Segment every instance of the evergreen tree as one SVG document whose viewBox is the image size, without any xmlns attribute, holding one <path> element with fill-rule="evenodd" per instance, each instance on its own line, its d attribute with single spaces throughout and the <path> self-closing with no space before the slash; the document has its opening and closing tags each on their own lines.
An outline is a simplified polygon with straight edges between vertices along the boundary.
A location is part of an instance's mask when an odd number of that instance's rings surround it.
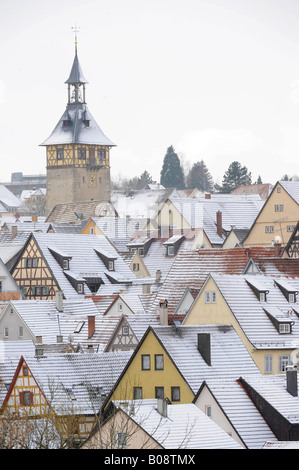
<svg viewBox="0 0 299 470">
<path fill-rule="evenodd" d="M 160 184 L 166 188 L 170 188 L 183 189 L 185 188 L 183 171 L 181 166 L 179 157 L 175 152 L 173 146 L 170 146 L 167 150 L 166 154 L 164 158 L 162 169 L 160 175 Z"/>
<path fill-rule="evenodd" d="M 228 169 L 225 173 L 222 182 L 222 186 L 216 186 L 216 189 L 222 192 L 226 193 L 230 193 L 236 188 L 241 185 L 247 185 L 251 184 L 251 174 L 245 166 L 241 166 L 240 162 L 235 161 L 230 164 Z"/>
<path fill-rule="evenodd" d="M 257 184 L 262 184 L 262 180 L 260 175 L 259 175 L 257 180 L 256 183 Z"/>
<path fill-rule="evenodd" d="M 186 178 L 186 184 L 187 188 L 191 189 L 196 188 L 202 191 L 211 192 L 213 191 L 214 185 L 212 177 L 209 172 L 203 160 L 199 162 L 194 163 L 188 174 Z"/>
</svg>

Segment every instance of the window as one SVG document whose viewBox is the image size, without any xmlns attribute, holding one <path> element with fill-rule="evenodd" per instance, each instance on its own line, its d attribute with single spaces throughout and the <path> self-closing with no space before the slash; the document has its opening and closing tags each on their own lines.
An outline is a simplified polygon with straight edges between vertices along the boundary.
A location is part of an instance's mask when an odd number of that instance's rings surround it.
<svg viewBox="0 0 299 470">
<path fill-rule="evenodd" d="M 287 371 L 286 370 L 286 368 L 290 362 L 290 355 L 283 355 L 279 356 L 279 373 Z"/>
<path fill-rule="evenodd" d="M 141 356 L 142 360 L 142 370 L 150 370 L 150 355 L 143 355 Z"/>
<path fill-rule="evenodd" d="M 78 283 L 77 286 L 77 292 L 81 294 L 84 293 L 84 288 L 83 283 Z"/>
<path fill-rule="evenodd" d="M 67 259 L 63 259 L 62 262 L 62 268 L 65 270 L 69 270 L 69 260 Z"/>
<path fill-rule="evenodd" d="M 90 234 L 94 234 L 94 227 L 90 227 Z"/>
<path fill-rule="evenodd" d="M 214 291 L 205 291 L 205 301 L 206 305 L 208 303 L 216 303 L 216 292 Z"/>
<path fill-rule="evenodd" d="M 264 370 L 265 374 L 272 374 L 273 372 L 273 356 L 271 355 L 265 355 L 264 358 Z"/>
<path fill-rule="evenodd" d="M 134 399 L 142 399 L 142 387 L 134 387 L 133 390 L 134 395 Z"/>
<path fill-rule="evenodd" d="M 176 402 L 180 401 L 180 387 L 178 386 L 173 386 L 175 387 L 171 387 L 171 400 L 172 402 Z"/>
<path fill-rule="evenodd" d="M 295 294 L 291 293 L 288 295 L 288 301 L 292 303 L 296 302 Z"/>
<path fill-rule="evenodd" d="M 175 250 L 174 246 L 171 245 L 167 247 L 167 254 L 168 256 L 172 256 L 175 255 Z"/>
<path fill-rule="evenodd" d="M 114 271 L 114 262 L 113 260 L 109 260 L 108 263 L 108 270 L 110 271 Z"/>
<path fill-rule="evenodd" d="M 78 151 L 78 158 L 81 159 L 86 159 L 86 149 L 84 148 L 79 148 Z"/>
<path fill-rule="evenodd" d="M 259 299 L 261 302 L 265 302 L 266 300 L 266 296 L 265 292 L 260 292 L 259 295 Z"/>
<path fill-rule="evenodd" d="M 63 160 L 63 158 L 64 154 L 63 149 L 57 149 L 57 160 Z"/>
<path fill-rule="evenodd" d="M 7 338 L 9 337 L 9 328 L 8 327 L 4 327 L 4 337 Z"/>
<path fill-rule="evenodd" d="M 129 327 L 127 326 L 123 326 L 122 329 L 122 334 L 124 335 L 128 335 L 129 333 Z"/>
<path fill-rule="evenodd" d="M 118 306 L 118 311 L 121 312 L 123 311 L 123 304 L 120 303 Z"/>
<path fill-rule="evenodd" d="M 24 406 L 28 406 L 33 405 L 33 393 L 29 391 L 24 391 L 20 392 L 20 404 Z"/>
<path fill-rule="evenodd" d="M 35 267 L 39 266 L 38 265 L 38 259 L 37 258 L 33 258 L 32 262 L 32 266 Z"/>
<path fill-rule="evenodd" d="M 19 328 L 19 335 L 17 336 L 22 337 L 23 337 L 23 326 L 19 326 L 18 330 Z"/>
<path fill-rule="evenodd" d="M 103 163 L 105 160 L 105 149 L 98 149 L 98 158 L 100 163 Z"/>
<path fill-rule="evenodd" d="M 291 332 L 291 327 L 289 323 L 280 323 L 279 326 L 279 333 L 282 334 L 286 334 Z"/>
<path fill-rule="evenodd" d="M 274 226 L 265 226 L 265 233 L 274 233 Z"/>
<path fill-rule="evenodd" d="M 127 446 L 127 436 L 126 432 L 118 432 L 117 435 L 117 447 L 120 448 L 126 448 Z"/>
<path fill-rule="evenodd" d="M 281 193 L 281 188 L 279 187 L 277 187 L 277 193 Z"/>
<path fill-rule="evenodd" d="M 164 368 L 164 361 L 163 354 L 155 354 L 155 370 L 163 370 Z"/>
<path fill-rule="evenodd" d="M 28 368 L 25 366 L 23 366 L 23 376 L 28 376 Z"/>
<path fill-rule="evenodd" d="M 139 263 L 133 263 L 133 271 L 139 271 Z"/>
<path fill-rule="evenodd" d="M 158 399 L 163 399 L 164 397 L 164 387 L 155 387 L 155 398 Z"/>
<path fill-rule="evenodd" d="M 284 205 L 282 204 L 278 205 L 280 204 L 276 204 L 275 207 L 275 212 L 283 212 L 284 210 Z"/>
<path fill-rule="evenodd" d="M 211 417 L 212 413 L 212 407 L 209 405 L 205 405 L 205 414 L 209 417 Z"/>
<path fill-rule="evenodd" d="M 295 225 L 288 225 L 287 228 L 287 232 L 293 232 L 295 228 Z"/>
</svg>

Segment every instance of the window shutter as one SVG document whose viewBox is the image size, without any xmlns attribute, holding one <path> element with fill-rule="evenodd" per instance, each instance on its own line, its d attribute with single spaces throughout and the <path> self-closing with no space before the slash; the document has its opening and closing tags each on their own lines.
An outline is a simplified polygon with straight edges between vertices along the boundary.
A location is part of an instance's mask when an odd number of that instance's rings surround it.
<svg viewBox="0 0 299 470">
<path fill-rule="evenodd" d="M 20 400 L 20 405 L 24 405 L 24 392 L 19 392 Z"/>
</svg>

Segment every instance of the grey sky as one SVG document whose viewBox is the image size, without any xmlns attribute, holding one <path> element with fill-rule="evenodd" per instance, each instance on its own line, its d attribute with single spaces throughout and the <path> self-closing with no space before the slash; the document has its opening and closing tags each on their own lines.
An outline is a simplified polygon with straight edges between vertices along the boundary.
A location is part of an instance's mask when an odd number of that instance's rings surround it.
<svg viewBox="0 0 299 470">
<path fill-rule="evenodd" d="M 166 148 L 172 144 L 186 165 L 203 159 L 215 180 L 220 182 L 230 163 L 235 160 L 248 167 L 254 179 L 261 175 L 263 182 L 275 183 L 283 174 L 298 175 L 299 131 L 299 0 L 126 0 L 22 0 L 0 0 L 0 77 L 1 181 L 8 181 L 12 172 L 21 171 L 25 174 L 46 173 L 45 149 L 39 146 L 50 134 L 64 110 L 67 102 L 67 89 L 64 83 L 69 74 L 74 55 L 74 39 L 71 28 L 76 24 L 81 28 L 78 37 L 78 53 L 83 72 L 88 81 L 86 96 L 88 107 L 105 134 L 118 146 L 111 151 L 111 176 L 139 176 L 145 169 L 158 181 Z"/>
</svg>

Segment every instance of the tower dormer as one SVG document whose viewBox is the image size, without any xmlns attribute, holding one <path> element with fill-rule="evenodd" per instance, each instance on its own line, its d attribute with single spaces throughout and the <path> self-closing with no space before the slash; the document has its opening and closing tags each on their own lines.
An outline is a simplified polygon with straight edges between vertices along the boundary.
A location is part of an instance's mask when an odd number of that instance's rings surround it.
<svg viewBox="0 0 299 470">
<path fill-rule="evenodd" d="M 93 200 L 104 201 L 110 201 L 110 148 L 115 146 L 100 128 L 87 107 L 86 100 L 86 87 L 88 83 L 83 74 L 78 56 L 76 35 L 75 40 L 75 55 L 69 76 L 66 81 L 68 97 L 66 108 L 56 126 L 50 135 L 41 145 L 46 147 L 47 159 L 47 215 L 56 204 L 68 202 L 81 202 Z"/>
</svg>

